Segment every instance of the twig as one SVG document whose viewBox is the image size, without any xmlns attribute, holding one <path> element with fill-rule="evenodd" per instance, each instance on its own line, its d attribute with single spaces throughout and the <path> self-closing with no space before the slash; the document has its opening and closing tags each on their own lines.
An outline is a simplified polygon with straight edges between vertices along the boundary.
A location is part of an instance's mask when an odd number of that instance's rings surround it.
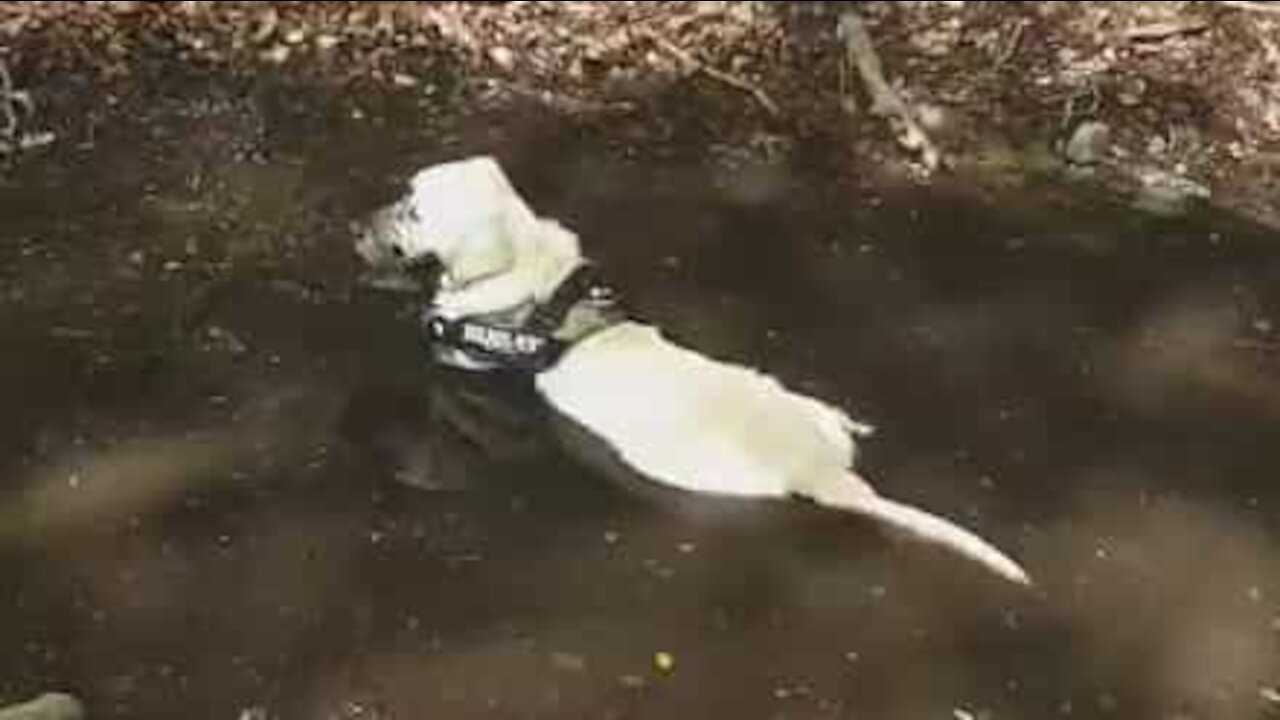
<svg viewBox="0 0 1280 720">
<path fill-rule="evenodd" d="M 34 718 L 46 718 L 50 720 L 83 720 L 86 713 L 85 707 L 79 699 L 67 694 L 50 692 L 16 705 L 10 705 L 0 708 L 0 720 L 30 720 Z"/>
<path fill-rule="evenodd" d="M 701 72 L 722 83 L 752 95 L 758 104 L 772 116 L 779 117 L 781 113 L 779 106 L 761 87 L 745 79 L 714 67 L 703 62 L 671 41 L 651 30 L 647 30 L 643 33 L 658 47 L 675 58 L 693 71 Z"/>
<path fill-rule="evenodd" d="M 1222 6 L 1239 10 L 1276 14 L 1280 14 L 1280 5 L 1273 2 L 1252 1 L 1244 0 L 1215 0 Z"/>
<path fill-rule="evenodd" d="M 56 339 L 75 340 L 91 340 L 97 337 L 95 331 L 86 329 L 66 326 L 55 326 L 49 329 L 49 336 Z"/>
<path fill-rule="evenodd" d="M 995 69 L 1000 70 L 1010 61 L 1020 48 L 1022 38 L 1029 22 L 1024 19 L 1019 19 L 1007 44 L 996 59 L 995 64 Z"/>
<path fill-rule="evenodd" d="M 3 126 L 0 130 L 0 136 L 7 140 L 12 140 L 16 135 L 18 129 L 19 119 L 17 114 L 15 97 L 16 93 L 13 84 L 13 80 L 6 62 L 0 57 L 0 113 L 3 117 Z"/>
<path fill-rule="evenodd" d="M 1261 353 L 1275 353 L 1280 352 L 1280 344 L 1258 340 L 1244 339 L 1234 339 L 1231 343 L 1232 347 L 1236 349 Z"/>
<path fill-rule="evenodd" d="M 1195 34 L 1203 31 L 1209 28 L 1209 24 L 1202 20 L 1189 20 L 1191 21 L 1159 22 L 1136 26 L 1126 29 L 1123 33 L 1126 40 L 1137 42 L 1159 42 L 1175 36 Z"/>
<path fill-rule="evenodd" d="M 53 143 L 56 138 L 52 132 L 21 133 L 21 125 L 24 117 L 29 119 L 35 112 L 29 92 L 16 89 L 7 63 L 0 56 L 0 122 L 0 156 L 38 148 Z"/>
<path fill-rule="evenodd" d="M 1245 165 L 1271 167 L 1280 167 L 1280 152 L 1261 151 L 1257 151 L 1242 160 Z"/>
<path fill-rule="evenodd" d="M 626 100 L 606 101 L 595 101 L 583 99 L 566 93 L 545 89 L 539 89 L 522 83 L 497 80 L 495 85 L 515 95 L 539 102 L 556 110 L 572 114 L 603 113 L 625 113 L 635 109 L 635 103 Z"/>
<path fill-rule="evenodd" d="M 871 111 L 876 115 L 887 118 L 896 125 L 899 143 L 909 150 L 919 153 L 928 171 L 933 172 L 941 163 L 941 154 L 900 96 L 889 84 L 884 76 L 881 60 L 876 52 L 864 22 L 854 9 L 842 11 L 838 23 L 839 36 L 844 41 L 847 55 L 852 59 L 872 100 Z"/>
</svg>

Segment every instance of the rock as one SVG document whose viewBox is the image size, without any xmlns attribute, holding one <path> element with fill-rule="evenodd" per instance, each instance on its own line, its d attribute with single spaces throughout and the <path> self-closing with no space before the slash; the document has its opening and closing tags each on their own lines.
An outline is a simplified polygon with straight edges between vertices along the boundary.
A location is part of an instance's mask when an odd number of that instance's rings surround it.
<svg viewBox="0 0 1280 720">
<path fill-rule="evenodd" d="M 392 82 L 396 87 L 405 88 L 411 88 L 419 86 L 420 82 L 415 76 L 405 73 L 397 72 L 392 75 Z"/>
<path fill-rule="evenodd" d="M 948 111 L 941 106 L 930 103 L 921 103 L 916 105 L 915 110 L 916 116 L 921 125 L 927 130 L 935 132 L 939 132 L 945 130 L 949 120 Z"/>
<path fill-rule="evenodd" d="M 1080 165 L 1094 165 L 1105 159 L 1111 147 L 1111 129 L 1107 124 L 1099 121 L 1085 121 L 1079 125 L 1067 143 L 1064 154 L 1069 162 Z"/>
<path fill-rule="evenodd" d="M 553 652 L 550 657 L 551 664 L 558 670 L 569 672 L 580 673 L 585 672 L 587 663 L 585 657 L 579 654 L 562 652 Z"/>
<path fill-rule="evenodd" d="M 288 46 L 282 44 L 278 44 L 261 54 L 262 59 L 270 64 L 280 65 L 284 63 L 289 59 L 291 52 Z"/>
<path fill-rule="evenodd" d="M 508 72 L 514 68 L 514 54 L 509 48 L 502 46 L 497 46 L 490 49 L 489 53 L 489 57 L 492 62 L 501 69 Z"/>
<path fill-rule="evenodd" d="M 231 331 L 217 326 L 211 326 L 206 331 L 209 350 L 226 352 L 232 355 L 245 355 L 249 350 L 247 344 Z"/>
<path fill-rule="evenodd" d="M 279 23 L 279 14 L 275 8 L 268 7 L 264 14 L 260 18 L 258 26 L 252 37 L 252 42 L 256 44 L 261 44 L 266 42 L 275 32 Z"/>
<path fill-rule="evenodd" d="M 25 703 L 0 708 L 0 720 L 84 720 L 85 710 L 81 702 L 73 696 L 62 693 L 47 693 Z"/>
<path fill-rule="evenodd" d="M 1175 173 L 1155 168 L 1141 168 L 1135 173 L 1139 186 L 1134 197 L 1133 204 L 1136 208 L 1156 215 L 1171 216 L 1185 213 L 1194 201 L 1209 199 L 1212 194 L 1208 187 Z"/>
<path fill-rule="evenodd" d="M 1132 108 L 1141 104 L 1147 92 L 1147 82 L 1142 78 L 1135 78 L 1131 80 L 1125 81 L 1116 98 L 1122 106 Z"/>
</svg>

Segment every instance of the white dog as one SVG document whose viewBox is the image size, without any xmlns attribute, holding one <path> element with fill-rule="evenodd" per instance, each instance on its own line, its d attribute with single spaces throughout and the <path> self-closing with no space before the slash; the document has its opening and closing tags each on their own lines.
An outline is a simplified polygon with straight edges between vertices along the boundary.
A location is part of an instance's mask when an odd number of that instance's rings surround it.
<svg viewBox="0 0 1280 720">
<path fill-rule="evenodd" d="M 530 370 L 537 392 L 555 409 L 605 441 L 623 462 L 647 479 L 689 492 L 751 498 L 806 498 L 818 504 L 872 518 L 914 538 L 955 550 L 1016 584 L 1029 584 L 1028 576 L 1015 562 L 975 535 L 946 520 L 883 497 L 851 469 L 857 456 L 854 438 L 869 429 L 824 402 L 789 391 L 772 378 L 751 369 L 717 361 L 671 343 L 658 329 L 631 319 L 586 312 L 587 321 L 564 321 L 555 331 L 562 351 Z M 438 323 L 488 319 L 495 327 L 519 330 L 542 307 L 554 302 L 557 291 L 585 264 L 576 235 L 531 211 L 493 157 L 482 156 L 431 166 L 415 175 L 408 195 L 378 212 L 356 245 L 357 252 L 373 266 L 438 261 L 442 271 L 431 312 Z M 494 364 L 480 359 L 469 366 L 484 369 Z"/>
</svg>

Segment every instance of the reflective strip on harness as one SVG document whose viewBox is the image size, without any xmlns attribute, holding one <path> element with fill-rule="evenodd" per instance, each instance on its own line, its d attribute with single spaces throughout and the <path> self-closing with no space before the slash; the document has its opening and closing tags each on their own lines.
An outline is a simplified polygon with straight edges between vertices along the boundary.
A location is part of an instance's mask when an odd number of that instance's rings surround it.
<svg viewBox="0 0 1280 720">
<path fill-rule="evenodd" d="M 564 348 L 564 344 L 554 338 L 510 328 L 498 327 L 468 320 L 447 320 L 437 317 L 428 319 L 426 325 L 428 340 L 443 346 L 464 352 L 478 360 L 499 365 L 537 371 L 547 368 L 555 362 Z"/>
<path fill-rule="evenodd" d="M 451 320 L 433 316 L 428 309 L 423 318 L 427 338 L 442 351 L 438 356 L 448 358 L 449 351 L 459 352 L 483 365 L 511 368 L 525 371 L 540 372 L 554 365 L 573 341 L 582 337 L 561 339 L 554 336 L 562 329 L 569 314 L 574 308 L 584 303 L 601 311 L 620 310 L 617 296 L 609 286 L 600 279 L 594 265 L 582 263 L 565 279 L 547 301 L 536 308 L 520 328 L 488 324 L 479 319 Z"/>
</svg>

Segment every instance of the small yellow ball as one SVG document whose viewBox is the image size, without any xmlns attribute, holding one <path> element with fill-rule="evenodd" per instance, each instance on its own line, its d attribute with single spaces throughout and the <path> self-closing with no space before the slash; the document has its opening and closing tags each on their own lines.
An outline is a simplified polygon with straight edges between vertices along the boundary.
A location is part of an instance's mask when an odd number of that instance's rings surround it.
<svg viewBox="0 0 1280 720">
<path fill-rule="evenodd" d="M 669 653 L 661 651 L 654 654 L 654 664 L 657 669 L 662 672 L 670 672 L 674 667 L 675 661 L 673 656 Z"/>
</svg>

